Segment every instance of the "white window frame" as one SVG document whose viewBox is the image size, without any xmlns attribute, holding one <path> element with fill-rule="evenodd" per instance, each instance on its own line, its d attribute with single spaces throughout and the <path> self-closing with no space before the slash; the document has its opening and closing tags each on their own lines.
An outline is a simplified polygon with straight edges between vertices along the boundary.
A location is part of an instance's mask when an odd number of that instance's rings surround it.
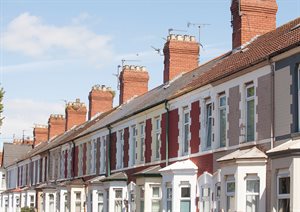
<svg viewBox="0 0 300 212">
<path fill-rule="evenodd" d="M 71 173 L 72 167 L 71 168 L 72 164 L 72 157 L 73 159 L 72 154 L 72 148 L 71 147 L 66 151 L 68 151 L 68 155 L 67 160 L 68 160 L 67 165 L 67 177 L 70 178 L 71 177 Z"/>
<path fill-rule="evenodd" d="M 156 161 L 160 160 L 160 152 L 161 136 L 161 120 L 160 116 L 158 116 L 154 118 L 154 127 L 155 125 L 154 130 L 154 160 Z"/>
<path fill-rule="evenodd" d="M 162 193 L 161 188 L 159 185 L 150 185 L 151 189 L 151 211 L 153 211 L 153 203 L 154 201 L 158 201 L 159 202 L 160 212 L 162 208 L 161 207 L 161 202 L 162 196 L 161 191 Z M 154 188 L 158 188 L 159 190 L 159 195 L 158 197 L 154 197 L 153 187 Z"/>
<path fill-rule="evenodd" d="M 260 197 L 260 183 L 261 183 L 259 178 L 256 176 L 248 176 L 245 181 L 246 181 L 246 192 L 245 190 L 246 202 L 247 202 L 247 196 L 257 196 L 258 198 L 258 205 L 255 207 L 257 207 L 257 211 L 259 211 Z M 247 187 L 248 180 L 249 181 L 258 181 L 258 192 L 248 192 Z M 247 203 L 246 205 L 246 210 L 244 211 L 247 211 Z"/>
<path fill-rule="evenodd" d="M 114 188 L 114 210 L 116 207 L 117 200 L 118 201 L 122 202 L 121 203 L 121 208 L 123 208 L 123 202 L 124 204 L 123 197 L 123 189 L 121 188 Z M 119 191 L 120 191 L 122 196 L 121 197 L 117 197 L 116 195 L 118 190 Z"/>
<path fill-rule="evenodd" d="M 173 199 L 173 195 L 172 191 L 173 193 L 173 188 L 171 186 L 167 186 L 166 188 L 166 192 L 167 206 L 167 211 L 165 212 L 172 212 L 172 205 L 173 201 L 172 197 Z"/>
<path fill-rule="evenodd" d="M 257 140 L 256 139 L 255 133 L 256 125 L 256 102 L 255 98 L 256 94 L 256 89 L 254 83 L 250 83 L 245 86 L 245 118 L 245 142 L 249 142 Z M 248 140 L 248 130 L 247 132 L 248 124 L 248 118 L 247 113 L 248 115 L 247 105 L 248 101 L 252 101 L 253 99 L 254 103 L 254 115 L 253 113 L 254 121 L 253 126 L 254 130 L 253 135 L 253 140 Z M 249 88 L 253 88 L 254 90 L 254 95 L 249 97 L 247 96 L 247 92 Z"/>
<path fill-rule="evenodd" d="M 212 191 L 210 186 L 209 184 L 205 184 L 201 186 L 201 193 L 200 200 L 202 203 L 202 211 L 211 211 L 212 206 L 211 201 L 211 195 Z M 204 190 L 208 189 L 206 190 L 208 190 L 208 196 L 204 196 Z M 207 205 L 203 203 L 208 202 L 208 206 L 209 208 L 208 210 L 204 208 Z"/>
<path fill-rule="evenodd" d="M 234 179 L 231 179 L 234 177 L 230 177 L 228 178 L 230 179 L 226 180 L 225 185 L 225 193 L 226 199 L 225 197 L 226 205 L 226 211 L 228 211 L 229 210 L 228 205 L 228 197 L 232 197 L 233 195 L 235 202 L 233 203 L 236 204 L 236 197 L 235 193 L 236 189 L 236 183 Z M 234 183 L 235 187 L 233 192 L 228 192 L 228 184 L 230 183 Z M 234 204 L 234 208 L 234 210 L 236 206 Z"/>
<path fill-rule="evenodd" d="M 213 103 L 210 99 L 206 101 L 205 102 L 205 126 L 204 124 L 205 128 L 205 143 L 204 141 L 205 146 L 204 148 L 205 150 L 209 150 L 212 149 L 213 139 Z M 210 118 L 211 120 L 210 124 L 211 122 L 210 139 L 210 146 L 208 146 L 208 122 Z M 208 106 L 210 106 L 211 111 L 211 115 L 209 117 L 208 112 Z"/>
<path fill-rule="evenodd" d="M 226 147 L 227 143 L 227 97 L 225 93 L 218 96 L 218 144 L 219 146 L 217 147 L 221 148 Z M 224 146 L 221 145 L 221 115 L 220 115 L 222 110 L 225 110 L 225 137 Z M 221 105 L 222 100 L 220 99 L 225 98 L 225 105 Z"/>
<path fill-rule="evenodd" d="M 82 196 L 81 191 L 75 191 L 74 193 L 75 199 L 74 197 L 75 201 L 74 204 L 75 202 L 75 211 L 77 207 L 78 204 L 80 206 L 80 210 L 82 210 L 81 199 L 81 197 L 82 199 L 81 194 Z M 80 198 L 78 200 L 77 195 L 78 193 Z"/>
<path fill-rule="evenodd" d="M 139 125 L 140 142 L 139 147 L 139 157 L 140 155 L 139 159 L 140 163 L 146 162 L 145 161 L 145 122 L 141 122 Z"/>
<path fill-rule="evenodd" d="M 192 196 L 191 190 L 191 186 L 189 185 L 181 185 L 180 188 L 179 193 L 180 191 L 180 196 L 179 194 L 180 200 L 180 206 L 179 211 L 181 207 L 181 201 L 189 201 L 190 212 L 191 212 L 191 208 L 193 203 L 192 202 L 191 196 Z M 184 188 L 188 188 L 189 190 L 189 197 L 183 197 L 182 194 L 182 189 Z"/>
<path fill-rule="evenodd" d="M 123 168 L 123 164 L 124 152 L 124 131 L 123 129 L 118 131 L 118 138 L 117 155 L 117 169 L 119 169 Z"/>
<path fill-rule="evenodd" d="M 104 193 L 100 191 L 97 191 L 97 211 L 100 212 L 104 211 Z M 100 207 L 98 206 L 102 205 L 102 211 L 99 210 Z M 102 199 L 99 197 L 102 196 Z"/>
<path fill-rule="evenodd" d="M 277 175 L 276 182 L 277 180 L 276 184 L 276 188 L 277 192 L 276 191 L 277 197 L 277 209 L 279 212 L 279 200 L 282 199 L 289 199 L 290 203 L 291 203 L 290 197 L 290 193 L 284 194 L 279 194 L 279 179 L 282 178 L 290 178 L 290 177 L 289 173 L 285 172 L 287 173 L 280 173 Z M 289 187 L 289 192 L 291 192 L 291 190 Z M 291 181 L 290 182 L 291 184 Z"/>
<path fill-rule="evenodd" d="M 139 198 L 140 202 L 139 211 L 141 212 L 145 212 L 145 190 L 144 186 L 140 186 L 138 187 L 139 189 Z"/>
<path fill-rule="evenodd" d="M 100 158 L 101 156 L 100 161 L 100 168 L 101 172 L 100 170 L 101 174 L 107 173 L 106 172 L 106 136 L 102 136 L 101 143 L 101 151 Z"/>
<path fill-rule="evenodd" d="M 136 151 L 137 139 L 137 130 L 136 125 L 132 125 L 131 128 L 131 137 L 130 142 L 131 140 L 130 145 L 130 158 L 131 166 L 134 166 L 136 163 L 136 159 L 137 159 L 136 155 L 137 155 Z"/>
<path fill-rule="evenodd" d="M 181 155 L 184 156 L 185 156 L 190 154 L 190 110 L 188 106 L 186 106 L 182 108 L 182 134 L 181 138 L 182 142 L 181 143 Z M 188 119 L 186 121 L 185 117 L 187 114 Z M 187 128 L 187 133 L 186 130 L 186 126 Z M 186 136 L 188 137 L 185 137 Z"/>
</svg>

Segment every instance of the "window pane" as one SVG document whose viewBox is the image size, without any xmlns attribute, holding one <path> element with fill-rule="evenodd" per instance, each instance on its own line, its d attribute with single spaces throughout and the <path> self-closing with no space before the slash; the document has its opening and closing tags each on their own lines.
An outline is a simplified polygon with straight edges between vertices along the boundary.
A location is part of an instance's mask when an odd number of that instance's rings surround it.
<svg viewBox="0 0 300 212">
<path fill-rule="evenodd" d="M 167 212 L 172 212 L 172 201 L 167 201 Z"/>
<path fill-rule="evenodd" d="M 140 207 L 140 211 L 143 212 L 144 212 L 144 202 L 145 201 L 141 200 Z"/>
<path fill-rule="evenodd" d="M 224 147 L 226 143 L 226 109 L 224 108 L 222 109 L 220 109 L 219 114 L 219 127 L 220 133 L 219 131 L 220 139 L 220 147 Z"/>
<path fill-rule="evenodd" d="M 188 123 L 189 121 L 189 113 L 185 113 L 184 116 L 184 123 Z"/>
<path fill-rule="evenodd" d="M 181 200 L 180 203 L 180 212 L 190 212 L 190 200 Z"/>
<path fill-rule="evenodd" d="M 172 188 L 167 188 L 167 199 L 172 199 Z"/>
<path fill-rule="evenodd" d="M 259 180 L 247 180 L 247 192 L 250 193 L 259 193 Z"/>
<path fill-rule="evenodd" d="M 115 198 L 122 198 L 122 190 L 115 190 Z"/>
<path fill-rule="evenodd" d="M 206 135 L 206 147 L 209 148 L 211 147 L 211 143 L 212 139 L 211 135 L 212 133 L 212 119 L 211 114 L 212 116 L 212 111 L 211 104 L 207 104 L 206 107 L 206 132 L 207 130 Z"/>
<path fill-rule="evenodd" d="M 210 188 L 202 188 L 202 196 L 205 197 L 209 197 L 210 195 Z"/>
<path fill-rule="evenodd" d="M 224 96 L 220 98 L 219 101 L 219 106 L 221 106 L 221 107 L 226 105 L 226 97 Z"/>
<path fill-rule="evenodd" d="M 98 212 L 103 212 L 104 211 L 103 207 L 103 203 L 98 203 Z"/>
<path fill-rule="evenodd" d="M 283 177 L 285 178 L 281 177 L 283 178 L 279 178 L 279 194 L 289 194 L 290 192 L 290 177 Z"/>
<path fill-rule="evenodd" d="M 98 193 L 98 200 L 99 202 L 103 202 L 104 197 L 103 199 L 103 193 Z"/>
<path fill-rule="evenodd" d="M 254 141 L 254 115 L 255 117 L 254 110 L 254 99 L 253 99 L 249 101 L 247 101 L 247 130 L 246 128 L 247 132 L 247 141 Z"/>
<path fill-rule="evenodd" d="M 190 188 L 188 187 L 182 187 L 181 190 L 181 197 L 184 197 L 182 198 L 186 197 L 190 197 Z"/>
<path fill-rule="evenodd" d="M 158 198 L 160 197 L 159 191 L 160 191 L 159 187 L 153 187 L 152 189 L 153 193 L 153 197 Z"/>
<path fill-rule="evenodd" d="M 160 212 L 160 200 L 152 200 L 152 212 Z"/>
<path fill-rule="evenodd" d="M 227 190 L 228 194 L 230 192 L 235 192 L 235 182 L 228 182 L 227 185 Z"/>
<path fill-rule="evenodd" d="M 229 212 L 233 212 L 235 209 L 235 197 L 233 196 L 227 196 L 227 211 Z"/>
<path fill-rule="evenodd" d="M 188 148 L 189 146 L 188 142 L 189 138 L 188 140 L 189 132 L 189 127 L 190 126 L 186 125 L 184 127 L 184 153 L 187 153 L 188 152 Z"/>
<path fill-rule="evenodd" d="M 114 212 L 122 212 L 122 200 L 119 200 L 115 201 L 115 208 Z"/>
<path fill-rule="evenodd" d="M 278 212 L 290 212 L 290 199 L 279 199 L 278 202 Z"/>
<path fill-rule="evenodd" d="M 247 88 L 247 97 L 251 97 L 254 96 L 254 91 L 255 93 L 254 87 L 251 87 Z"/>
<path fill-rule="evenodd" d="M 247 195 L 246 198 L 246 212 L 258 212 L 258 208 L 259 196 L 257 195 Z"/>
</svg>

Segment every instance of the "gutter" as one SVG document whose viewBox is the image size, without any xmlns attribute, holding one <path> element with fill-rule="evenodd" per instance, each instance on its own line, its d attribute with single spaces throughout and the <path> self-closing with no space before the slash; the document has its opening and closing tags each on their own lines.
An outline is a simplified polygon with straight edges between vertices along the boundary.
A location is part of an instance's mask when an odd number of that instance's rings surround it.
<svg viewBox="0 0 300 212">
<path fill-rule="evenodd" d="M 165 101 L 164 105 L 165 103 L 166 115 L 166 166 L 168 166 L 169 160 L 168 152 L 169 146 L 169 109 L 168 100 L 165 100 Z"/>
<path fill-rule="evenodd" d="M 111 125 L 107 125 L 106 127 L 109 131 L 108 140 L 106 141 L 107 155 L 106 163 L 107 165 L 106 169 L 107 171 L 107 177 L 111 175 L 111 162 L 110 158 L 111 159 L 110 155 L 111 151 L 111 142 L 112 138 L 111 140 L 112 136 L 111 132 L 112 128 Z"/>
</svg>

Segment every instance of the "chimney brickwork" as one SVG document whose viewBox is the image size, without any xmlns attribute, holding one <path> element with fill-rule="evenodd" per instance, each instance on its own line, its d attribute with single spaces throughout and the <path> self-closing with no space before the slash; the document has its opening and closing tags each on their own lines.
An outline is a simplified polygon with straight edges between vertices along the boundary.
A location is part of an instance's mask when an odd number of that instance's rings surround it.
<svg viewBox="0 0 300 212">
<path fill-rule="evenodd" d="M 76 125 L 77 126 L 85 122 L 86 121 L 86 117 L 87 109 L 84 103 L 80 102 L 80 99 L 76 99 L 76 101 L 74 102 L 69 102 L 66 106 L 65 112 L 66 114 L 66 122 L 65 129 L 66 131 L 70 129 L 74 126 Z"/>
<path fill-rule="evenodd" d="M 196 41 L 195 36 L 183 35 L 174 35 L 172 34 L 168 36 L 167 41 L 164 46 L 164 83 L 170 81 L 182 73 L 188 72 L 198 67 L 199 53 L 199 45 Z"/>
<path fill-rule="evenodd" d="M 35 125 L 33 132 L 34 140 L 34 144 L 35 146 L 42 142 L 46 142 L 48 139 L 48 126 L 42 125 Z"/>
<path fill-rule="evenodd" d="M 113 104 L 114 92 L 110 87 L 106 87 L 105 85 L 96 85 L 92 87 L 92 89 L 89 94 L 89 108 L 88 119 L 90 120 L 92 117 L 98 113 L 102 113 L 110 110 L 113 108 Z"/>
<path fill-rule="evenodd" d="M 65 132 L 65 129 L 66 121 L 64 116 L 60 114 L 51 114 L 48 120 L 48 140 L 49 140 L 55 136 L 57 136 Z"/>
<path fill-rule="evenodd" d="M 147 71 L 146 68 L 141 66 L 125 65 L 119 77 L 120 85 L 120 92 L 119 101 L 120 105 L 127 101 L 133 97 L 135 96 L 139 96 L 147 92 L 148 90 L 148 86 L 149 76 Z"/>
<path fill-rule="evenodd" d="M 232 18 L 232 25 L 233 29 L 232 40 L 232 48 L 235 49 L 248 42 L 253 38 L 258 35 L 262 35 L 272 30 L 276 29 L 276 15 L 278 7 L 277 6 L 276 0 L 232 0 L 231 10 Z"/>
</svg>

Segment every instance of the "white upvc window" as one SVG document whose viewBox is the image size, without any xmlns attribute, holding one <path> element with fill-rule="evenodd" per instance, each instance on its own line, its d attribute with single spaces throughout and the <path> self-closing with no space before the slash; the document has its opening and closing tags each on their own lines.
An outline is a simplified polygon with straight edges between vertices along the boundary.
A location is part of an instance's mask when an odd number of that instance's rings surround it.
<svg viewBox="0 0 300 212">
<path fill-rule="evenodd" d="M 180 212 L 191 212 L 191 191 L 190 186 L 181 186 L 180 191 L 181 189 L 180 198 Z"/>
<path fill-rule="evenodd" d="M 144 158 L 145 144 L 145 125 L 144 123 L 140 123 L 139 127 L 140 131 L 140 145 L 139 143 L 140 147 L 139 145 L 140 150 L 139 155 L 140 153 L 140 158 L 139 158 L 141 163 L 144 162 Z"/>
<path fill-rule="evenodd" d="M 246 124 L 245 128 L 246 132 L 246 141 L 254 141 L 255 139 L 255 88 L 253 84 L 248 84 L 245 89 L 246 96 L 245 103 L 246 101 L 245 108 L 245 112 Z"/>
<path fill-rule="evenodd" d="M 218 107 L 218 115 L 219 121 L 218 125 L 219 133 L 219 147 L 225 147 L 226 145 L 226 128 L 227 120 L 226 103 L 226 96 L 227 95 L 223 94 L 219 96 Z"/>
<path fill-rule="evenodd" d="M 114 189 L 115 196 L 114 205 L 114 212 L 122 212 L 123 198 L 123 193 L 122 189 Z"/>
<path fill-rule="evenodd" d="M 139 186 L 139 190 L 140 202 L 140 212 L 144 212 L 145 211 L 144 206 L 145 202 L 144 204 L 145 193 L 144 186 Z"/>
<path fill-rule="evenodd" d="M 100 156 L 101 158 L 100 163 L 100 167 L 101 173 L 105 173 L 106 171 L 106 136 L 102 136 L 101 147 L 101 152 Z"/>
<path fill-rule="evenodd" d="M 154 120 L 154 126 L 155 124 L 154 128 L 155 132 L 154 131 L 155 135 L 155 144 L 154 148 L 155 150 L 154 152 L 155 160 L 159 160 L 160 158 L 160 151 L 161 135 L 161 130 L 160 121 L 160 117 L 155 117 Z"/>
<path fill-rule="evenodd" d="M 82 176 L 83 174 L 83 144 L 80 144 L 78 148 L 79 148 L 78 153 L 78 176 Z"/>
<path fill-rule="evenodd" d="M 277 211 L 284 212 L 289 212 L 290 210 L 290 177 L 287 173 L 285 174 L 279 174 L 277 177 Z"/>
<path fill-rule="evenodd" d="M 75 212 L 81 212 L 81 192 L 79 191 L 74 192 L 75 194 Z"/>
<path fill-rule="evenodd" d="M 151 212 L 160 212 L 161 210 L 161 188 L 158 186 L 151 186 L 151 192 L 152 190 L 151 199 Z"/>
<path fill-rule="evenodd" d="M 172 187 L 167 187 L 167 212 L 172 212 Z"/>
<path fill-rule="evenodd" d="M 49 212 L 54 212 L 54 194 L 49 194 Z"/>
<path fill-rule="evenodd" d="M 212 130 L 213 124 L 212 107 L 212 103 L 209 101 L 207 101 L 205 105 L 205 148 L 206 150 L 211 149 L 212 145 L 213 135 Z"/>
<path fill-rule="evenodd" d="M 68 194 L 66 191 L 63 195 L 64 200 L 63 198 L 64 202 L 63 203 L 64 205 L 64 212 L 69 212 L 68 201 Z"/>
<path fill-rule="evenodd" d="M 109 189 L 107 189 L 105 190 L 106 194 L 106 212 L 109 212 L 109 202 L 110 196 L 109 198 L 110 194 Z"/>
<path fill-rule="evenodd" d="M 184 107 L 183 110 L 182 134 L 182 139 L 181 152 L 182 156 L 190 154 L 189 153 L 189 144 L 190 124 L 190 114 L 189 109 L 188 107 Z"/>
<path fill-rule="evenodd" d="M 226 211 L 235 211 L 235 182 L 233 176 L 231 177 L 229 177 L 226 182 L 226 209 L 227 207 Z"/>
<path fill-rule="evenodd" d="M 221 199 L 221 186 L 220 182 L 219 182 L 215 184 L 215 207 L 216 211 L 220 211 L 221 207 L 220 203 Z"/>
<path fill-rule="evenodd" d="M 202 210 L 204 212 L 210 212 L 211 210 L 211 200 L 210 202 L 211 191 L 210 187 L 207 185 L 205 185 L 201 187 L 201 194 Z"/>
<path fill-rule="evenodd" d="M 35 200 L 34 195 L 29 195 L 29 204 L 30 208 L 34 208 L 35 206 Z"/>
<path fill-rule="evenodd" d="M 123 168 L 123 164 L 124 152 L 124 130 L 120 130 L 118 133 L 118 139 L 117 154 L 118 154 L 117 157 L 117 169 L 119 169 Z"/>
<path fill-rule="evenodd" d="M 136 125 L 133 125 L 131 128 L 131 142 L 130 149 L 131 147 L 130 156 L 131 164 L 132 166 L 135 165 L 136 161 L 136 146 L 137 132 Z"/>
<path fill-rule="evenodd" d="M 97 208 L 97 212 L 104 212 L 104 196 L 102 192 L 100 191 L 98 191 L 97 194 L 97 202 L 98 200 Z"/>
<path fill-rule="evenodd" d="M 259 179 L 257 177 L 251 178 L 247 177 L 246 182 L 246 212 L 258 212 L 259 210 L 259 200 L 260 190 L 259 192 L 260 183 Z"/>
</svg>

